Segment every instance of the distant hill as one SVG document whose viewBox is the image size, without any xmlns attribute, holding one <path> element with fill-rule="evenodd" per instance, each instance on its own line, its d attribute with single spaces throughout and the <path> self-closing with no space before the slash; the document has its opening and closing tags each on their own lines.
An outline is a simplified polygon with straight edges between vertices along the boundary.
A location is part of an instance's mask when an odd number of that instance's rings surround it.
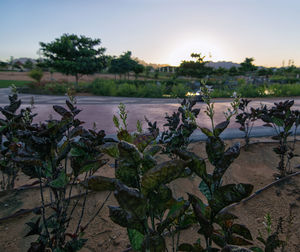
<svg viewBox="0 0 300 252">
<path fill-rule="evenodd" d="M 217 68 L 223 67 L 221 68 L 229 69 L 234 66 L 235 67 L 239 67 L 240 65 L 240 64 L 232 62 L 224 61 L 220 61 L 216 62 L 210 62 L 205 65 L 210 67 Z M 163 67 L 170 66 L 172 65 L 166 64 L 162 64 L 148 63 L 143 60 L 136 57 L 137 58 L 133 58 L 141 64 L 145 66 L 152 66 L 154 68 L 158 68 Z"/>
<path fill-rule="evenodd" d="M 223 61 L 220 61 L 216 62 L 210 62 L 205 65 L 211 67 L 215 68 L 219 68 L 221 67 L 226 69 L 230 69 L 232 67 L 239 67 L 240 65 L 241 64 L 231 62 Z"/>
<path fill-rule="evenodd" d="M 13 63 L 20 62 L 23 64 L 28 60 L 33 61 L 31 62 L 36 63 L 36 59 L 29 58 L 25 57 L 23 57 L 19 58 L 13 59 Z"/>
</svg>

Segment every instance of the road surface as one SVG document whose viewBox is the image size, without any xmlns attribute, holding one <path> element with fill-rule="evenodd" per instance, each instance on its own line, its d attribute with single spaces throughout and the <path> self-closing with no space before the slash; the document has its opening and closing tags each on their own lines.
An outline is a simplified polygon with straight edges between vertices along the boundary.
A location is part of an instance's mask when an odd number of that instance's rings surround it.
<svg viewBox="0 0 300 252">
<path fill-rule="evenodd" d="M 103 129 L 108 134 L 115 134 L 116 130 L 112 120 L 113 114 L 118 114 L 118 106 L 121 102 L 125 104 L 128 112 L 128 125 L 129 131 L 135 131 L 136 121 L 140 120 L 146 130 L 147 125 L 144 119 L 145 114 L 151 122 L 157 121 L 158 126 L 162 129 L 165 122 L 164 117 L 166 113 L 171 114 L 178 109 L 180 99 L 137 98 L 111 97 L 87 96 L 77 96 L 77 105 L 82 111 L 77 117 L 86 123 L 83 125 L 88 128 L 92 128 L 94 121 L 99 129 Z M 35 95 L 25 94 L 18 94 L 22 101 L 23 106 L 29 105 L 33 96 L 35 103 L 34 112 L 39 114 L 35 118 L 36 122 L 42 121 L 48 119 L 50 114 L 55 118 L 60 118 L 53 110 L 52 105 L 65 105 L 66 96 Z M 230 106 L 231 99 L 215 99 L 215 122 L 218 123 L 224 120 L 223 111 L 226 111 Z M 206 105 L 203 103 L 197 103 L 194 108 L 200 108 L 201 110 L 196 122 L 199 126 L 211 128 L 209 119 L 204 112 Z M 238 129 L 239 125 L 235 121 L 233 117 L 224 137 L 232 138 L 237 137 L 242 137 L 242 133 Z M 255 99 L 250 104 L 254 107 L 258 107 L 262 103 L 268 106 L 272 106 L 274 102 L 282 101 L 287 98 L 275 98 L 271 99 L 267 98 L 265 99 Z M 253 133 L 256 136 L 269 135 L 273 133 L 271 129 L 262 127 L 263 122 L 257 121 Z M 8 102 L 9 88 L 0 89 L 0 106 L 5 106 Z M 295 102 L 294 109 L 300 109 L 300 99 L 296 97 Z M 195 132 L 194 136 L 198 139 L 204 138 L 199 132 Z"/>
</svg>

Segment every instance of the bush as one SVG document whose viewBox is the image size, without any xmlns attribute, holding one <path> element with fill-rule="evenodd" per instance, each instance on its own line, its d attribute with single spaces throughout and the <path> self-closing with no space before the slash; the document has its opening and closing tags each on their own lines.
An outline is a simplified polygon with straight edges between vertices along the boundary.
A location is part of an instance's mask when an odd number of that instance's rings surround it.
<svg viewBox="0 0 300 252">
<path fill-rule="evenodd" d="M 40 83 L 43 76 L 43 71 L 41 69 L 37 68 L 32 70 L 28 73 L 28 76 L 35 80 L 36 82 Z"/>
<path fill-rule="evenodd" d="M 105 80 L 97 79 L 93 81 L 90 87 L 90 90 L 93 94 L 107 96 L 115 96 L 117 93 L 117 86 L 115 81 L 111 80 Z"/>
<path fill-rule="evenodd" d="M 129 97 L 133 97 L 137 96 L 137 90 L 135 85 L 133 84 L 124 83 L 124 84 L 119 85 L 118 88 L 117 94 L 118 96 Z"/>
<path fill-rule="evenodd" d="M 175 85 L 172 87 L 171 94 L 172 97 L 176 97 L 183 98 L 185 97 L 187 92 L 188 92 L 188 90 L 186 86 L 187 85 L 182 84 L 179 84 Z"/>
</svg>

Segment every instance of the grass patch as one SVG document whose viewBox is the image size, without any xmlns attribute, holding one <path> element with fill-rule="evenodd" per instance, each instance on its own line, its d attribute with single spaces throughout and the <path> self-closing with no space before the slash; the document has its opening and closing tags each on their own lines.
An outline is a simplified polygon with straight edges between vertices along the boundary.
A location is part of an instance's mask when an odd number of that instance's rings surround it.
<svg viewBox="0 0 300 252">
<path fill-rule="evenodd" d="M 11 80 L 0 80 L 0 88 L 7 88 L 11 86 L 13 84 L 17 87 L 23 87 L 30 83 L 31 83 L 31 81 Z"/>
</svg>

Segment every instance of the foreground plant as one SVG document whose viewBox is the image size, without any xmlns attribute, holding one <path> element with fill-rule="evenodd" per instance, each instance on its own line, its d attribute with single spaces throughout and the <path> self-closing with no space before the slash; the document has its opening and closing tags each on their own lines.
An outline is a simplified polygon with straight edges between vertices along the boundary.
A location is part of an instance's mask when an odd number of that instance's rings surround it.
<svg viewBox="0 0 300 252">
<path fill-rule="evenodd" d="M 254 125 L 254 122 L 259 118 L 260 114 L 259 112 L 260 112 L 259 108 L 255 109 L 253 107 L 249 108 L 248 106 L 251 101 L 252 100 L 245 99 L 241 99 L 239 105 L 239 110 L 241 111 L 236 117 L 236 122 L 240 124 L 240 126 L 239 130 L 243 131 L 244 132 L 245 144 L 245 149 L 247 150 L 249 146 L 250 138 L 251 133 Z"/>
<path fill-rule="evenodd" d="M 190 172 L 186 169 L 188 161 L 178 160 L 173 160 L 158 164 L 154 157 L 162 148 L 154 143 L 158 135 L 158 130 L 155 124 L 148 123 L 150 129 L 150 133 L 141 133 L 140 126 L 137 133 L 131 134 L 123 127 L 120 126 L 118 117 L 114 117 L 114 121 L 118 129 L 118 136 L 119 142 L 107 144 L 103 147 L 104 151 L 113 157 L 118 160 L 114 178 L 109 178 L 98 176 L 90 177 L 88 184 L 89 188 L 97 191 L 112 190 L 120 206 L 109 206 L 110 218 L 119 225 L 127 228 L 128 235 L 132 248 L 136 251 L 165 251 L 166 247 L 164 235 L 164 231 L 167 231 L 179 225 L 181 218 L 189 206 L 189 202 L 182 200 L 178 200 L 174 198 L 170 189 L 166 184 L 178 178 L 187 176 Z M 127 113 L 123 105 L 121 105 L 119 115 L 121 119 L 127 117 Z M 127 124 L 123 120 L 123 126 Z"/>
<path fill-rule="evenodd" d="M 272 150 L 278 155 L 280 160 L 277 167 L 279 173 L 274 175 L 276 178 L 280 178 L 285 177 L 289 173 L 293 173 L 289 165 L 292 158 L 296 156 L 294 153 L 294 145 L 289 145 L 288 141 L 288 137 L 296 134 L 297 129 L 299 125 L 299 111 L 295 111 L 290 108 L 294 105 L 294 100 L 287 100 L 283 102 L 275 103 L 273 104 L 276 105 L 269 109 L 265 105 L 261 110 L 261 119 L 266 123 L 264 126 L 273 128 L 276 134 L 273 138 L 279 142 L 279 146 Z M 294 133 L 293 130 L 293 125 L 294 127 Z"/>
<path fill-rule="evenodd" d="M 44 251 L 47 249 L 54 251 L 78 251 L 83 247 L 87 240 L 83 238 L 84 232 L 90 222 L 85 225 L 82 224 L 84 214 L 87 200 L 88 190 L 86 189 L 81 193 L 82 199 L 78 199 L 74 201 L 71 198 L 77 190 L 78 185 L 83 182 L 107 162 L 103 157 L 98 147 L 103 144 L 105 135 L 103 131 L 85 130 L 81 125 L 83 122 L 75 118 L 80 111 L 71 101 L 67 100 L 66 103 L 68 110 L 61 106 L 53 106 L 54 110 L 61 116 L 61 120 L 49 120 L 45 123 L 31 125 L 28 129 L 19 131 L 19 135 L 24 141 L 15 161 L 22 165 L 22 171 L 32 178 L 37 178 L 40 186 L 41 208 L 35 212 L 39 216 L 27 224 L 31 228 L 26 236 L 38 236 L 37 240 L 31 244 L 29 251 Z M 75 209 L 81 213 L 75 221 L 74 216 Z M 45 206 L 50 200 L 50 209 Z M 83 202 L 79 205 L 80 200 Z"/>
<path fill-rule="evenodd" d="M 173 150 L 178 149 L 186 149 L 190 141 L 190 137 L 197 127 L 196 122 L 196 118 L 201 110 L 193 108 L 197 101 L 188 99 L 184 99 L 179 107 L 177 112 L 174 112 L 170 117 L 167 113 L 165 117 L 167 123 L 163 125 L 169 128 L 163 132 L 161 136 L 161 141 L 164 145 L 164 152 L 170 154 L 171 154 Z"/>
<path fill-rule="evenodd" d="M 231 118 L 236 112 L 238 104 L 238 100 L 234 100 L 232 104 L 232 109 L 228 109 L 227 113 L 225 114 L 226 120 L 216 125 L 214 123 L 214 106 L 210 98 L 209 93 L 206 93 L 205 100 L 207 107 L 205 112 L 211 120 L 212 129 L 200 127 L 201 131 L 207 136 L 206 145 L 206 151 L 209 161 L 214 167 L 213 173 L 208 173 L 206 167 L 206 162 L 194 153 L 183 150 L 176 150 L 175 153 L 182 159 L 189 162 L 188 167 L 197 175 L 202 179 L 199 188 L 201 192 L 206 198 L 206 202 L 192 194 L 189 194 L 189 202 L 191 203 L 195 217 L 200 227 L 198 233 L 204 237 L 205 245 L 201 244 L 201 239 L 199 239 L 193 244 L 188 244 L 184 243 L 179 246 L 179 251 L 221 251 L 222 248 L 229 248 L 228 245 L 250 245 L 252 238 L 250 231 L 243 225 L 235 223 L 236 216 L 227 212 L 225 208 L 233 203 L 238 202 L 250 195 L 254 187 L 249 184 L 232 184 L 222 185 L 222 179 L 225 173 L 233 161 L 239 156 L 240 150 L 240 145 L 236 144 L 225 150 L 225 146 L 224 141 L 220 138 L 220 134 L 228 127 Z M 241 249 L 233 251 L 242 251 Z"/>
<path fill-rule="evenodd" d="M 15 160 L 16 157 L 20 148 L 20 139 L 18 135 L 18 130 L 24 130 L 28 128 L 32 122 L 34 116 L 36 116 L 32 114 L 32 108 L 30 107 L 24 108 L 26 109 L 20 109 L 21 104 L 21 100 L 18 97 L 17 91 L 15 86 L 12 86 L 11 91 L 13 92 L 9 96 L 9 100 L 10 104 L 4 107 L 0 107 L 0 110 L 5 119 L 0 119 L 0 173 L 1 171 L 0 187 L 2 190 L 6 190 L 13 189 L 19 171 L 21 167 Z"/>
</svg>

